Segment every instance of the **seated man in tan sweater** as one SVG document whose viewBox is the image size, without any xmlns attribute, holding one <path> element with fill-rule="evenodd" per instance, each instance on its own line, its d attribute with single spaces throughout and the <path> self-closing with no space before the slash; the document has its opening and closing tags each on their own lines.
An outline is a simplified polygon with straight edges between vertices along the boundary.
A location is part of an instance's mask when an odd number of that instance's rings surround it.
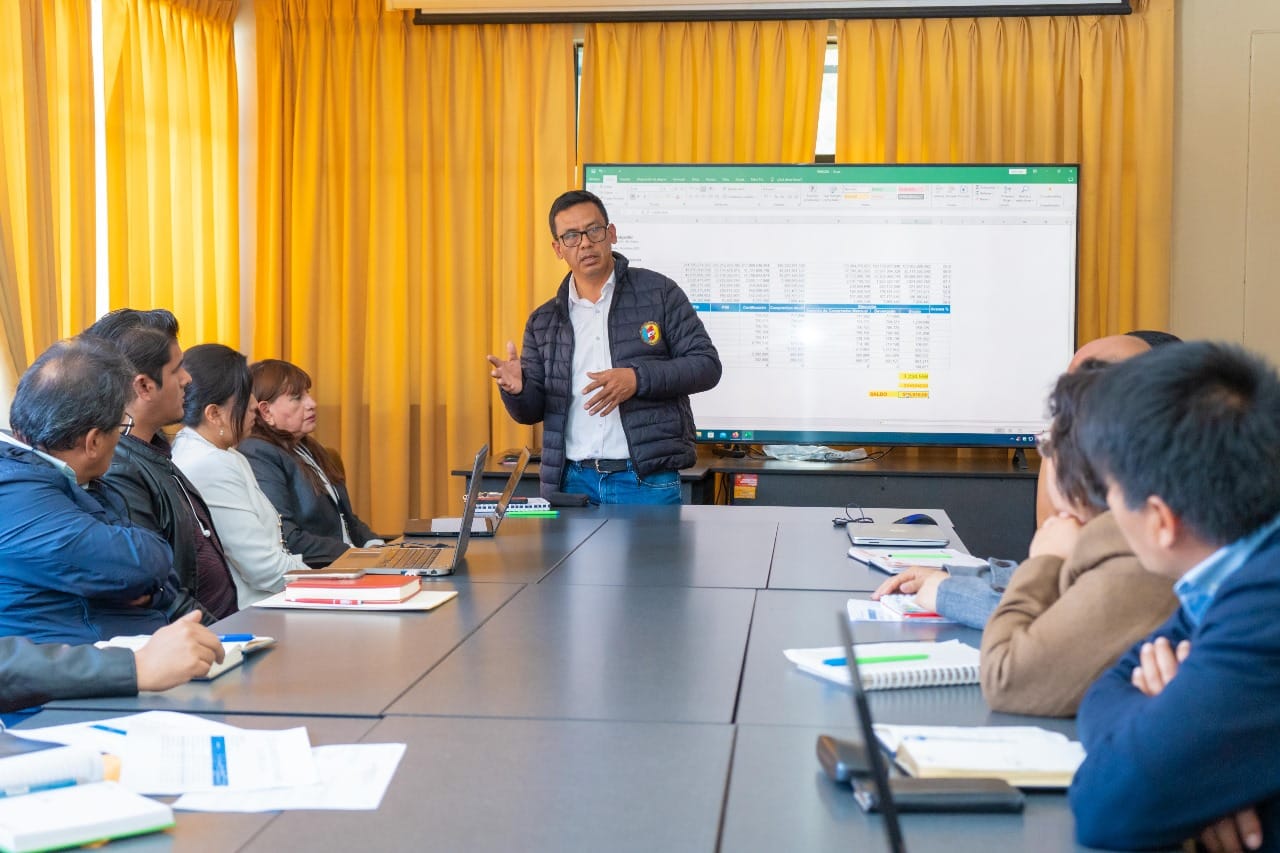
<svg viewBox="0 0 1280 853">
<path fill-rule="evenodd" d="M 981 682 L 984 695 L 994 711 L 1061 716 L 1073 715 L 1088 686 L 1136 642 L 1162 624 L 1178 605 L 1169 580 L 1143 570 L 1106 507 L 1105 490 L 1079 448 L 1073 423 L 1083 395 L 1108 365 L 1092 360 L 1060 378 L 1049 400 L 1053 421 L 1041 444 L 1041 453 L 1054 461 L 1048 494 L 1058 513 L 1044 521 L 1031 542 L 1028 559 L 1015 570 L 997 608 L 986 624 L 981 647 Z"/>
<path fill-rule="evenodd" d="M 1060 378 L 1048 402 L 1054 419 L 1039 448 L 1047 463 L 1041 473 L 1056 512 L 1043 523 L 1030 544 L 1028 559 L 988 589 L 988 599 L 960 593 L 978 585 L 970 579 L 948 579 L 947 572 L 913 567 L 887 580 L 871 597 L 895 591 L 914 593 L 919 604 L 984 630 L 980 681 L 990 707 L 1003 712 L 1063 716 L 1073 715 L 1087 687 L 1137 641 L 1162 624 L 1177 605 L 1170 583 L 1143 570 L 1107 511 L 1102 486 L 1078 448 L 1072 425 L 1081 399 L 1108 363 L 1090 359 Z M 960 590 L 943 599 L 950 585 Z"/>
</svg>

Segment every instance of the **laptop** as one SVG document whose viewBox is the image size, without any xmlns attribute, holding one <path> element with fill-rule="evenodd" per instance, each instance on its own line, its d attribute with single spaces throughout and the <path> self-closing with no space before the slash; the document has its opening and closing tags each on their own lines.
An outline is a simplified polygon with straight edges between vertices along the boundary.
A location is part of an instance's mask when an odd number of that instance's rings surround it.
<svg viewBox="0 0 1280 853">
<path fill-rule="evenodd" d="M 463 560 L 470 535 L 470 529 L 480 494 L 481 476 L 488 453 L 488 444 L 480 448 L 475 457 L 459 533 L 455 542 L 425 543 L 405 543 L 373 548 L 352 548 L 331 563 L 329 569 L 362 569 L 368 574 L 399 574 L 425 576 L 440 576 L 452 574 Z"/>
<path fill-rule="evenodd" d="M 524 472 L 531 459 L 531 450 L 526 446 L 520 454 L 503 490 L 496 504 L 493 516 L 472 517 L 470 535 L 483 538 L 495 536 L 507 511 L 509 505 Z M 462 517 L 446 517 L 429 519 L 410 519 L 405 526 L 405 536 L 426 537 L 458 537 L 461 523 Z"/>
<path fill-rule="evenodd" d="M 857 546 L 914 547 L 924 548 L 945 547 L 950 540 L 938 525 L 925 524 L 850 523 L 845 525 L 851 544 Z"/>
<path fill-rule="evenodd" d="M 1026 800 L 1022 793 L 1002 780 L 981 778 L 937 778 L 889 777 L 887 762 L 874 729 L 873 720 L 857 662 L 852 629 L 846 613 L 840 611 L 837 615 L 847 665 L 851 679 L 853 705 L 864 744 L 863 755 L 870 770 L 870 785 L 865 778 L 853 778 L 853 796 L 863 810 L 882 813 L 888 836 L 890 853 L 903 853 L 905 848 L 898 816 L 900 812 L 1021 812 Z"/>
</svg>

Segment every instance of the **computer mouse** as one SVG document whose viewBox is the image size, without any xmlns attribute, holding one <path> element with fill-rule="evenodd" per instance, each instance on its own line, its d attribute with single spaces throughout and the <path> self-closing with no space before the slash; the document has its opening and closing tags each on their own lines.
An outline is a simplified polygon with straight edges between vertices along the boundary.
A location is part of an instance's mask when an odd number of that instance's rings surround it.
<svg viewBox="0 0 1280 853">
<path fill-rule="evenodd" d="M 912 513 L 896 520 L 893 524 L 914 524 L 937 525 L 936 520 L 927 514 L 919 513 Z"/>
</svg>

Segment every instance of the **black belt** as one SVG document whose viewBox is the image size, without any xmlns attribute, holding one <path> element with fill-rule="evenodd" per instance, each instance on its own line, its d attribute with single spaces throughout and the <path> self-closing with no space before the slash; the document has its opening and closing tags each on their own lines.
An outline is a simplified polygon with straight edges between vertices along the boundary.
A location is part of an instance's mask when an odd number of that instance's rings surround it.
<svg viewBox="0 0 1280 853">
<path fill-rule="evenodd" d="M 618 473 L 628 470 L 631 463 L 629 459 L 585 459 L 575 461 L 572 463 L 583 467 L 592 469 L 601 474 Z"/>
</svg>

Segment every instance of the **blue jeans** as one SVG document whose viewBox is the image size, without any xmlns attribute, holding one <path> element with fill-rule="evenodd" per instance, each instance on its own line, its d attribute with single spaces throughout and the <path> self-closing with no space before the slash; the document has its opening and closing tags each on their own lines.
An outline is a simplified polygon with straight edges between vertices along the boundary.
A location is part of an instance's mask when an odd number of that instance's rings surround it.
<svg viewBox="0 0 1280 853">
<path fill-rule="evenodd" d="M 633 466 L 629 464 L 627 470 L 614 473 L 600 473 L 590 467 L 585 467 L 570 461 L 566 463 L 562 492 L 586 494 L 591 505 L 610 504 L 681 504 L 680 478 L 678 471 L 660 471 L 643 478 L 638 477 Z"/>
</svg>

